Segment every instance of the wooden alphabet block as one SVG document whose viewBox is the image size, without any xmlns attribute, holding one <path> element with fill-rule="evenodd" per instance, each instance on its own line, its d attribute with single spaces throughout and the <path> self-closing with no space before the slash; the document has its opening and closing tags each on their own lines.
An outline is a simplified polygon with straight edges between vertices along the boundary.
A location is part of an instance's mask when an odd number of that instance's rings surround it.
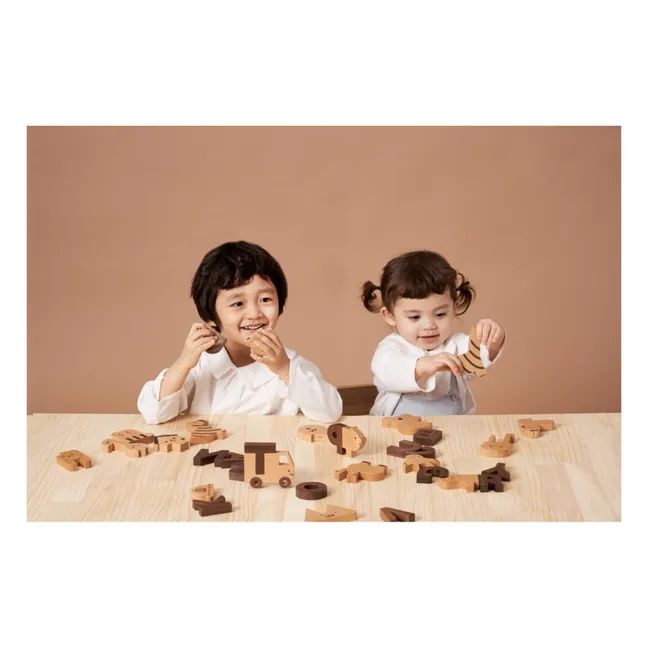
<svg viewBox="0 0 648 648">
<path fill-rule="evenodd" d="M 206 502 L 210 502 L 214 501 L 214 484 L 207 484 L 194 487 L 191 490 L 191 500 L 198 500 Z"/>
<path fill-rule="evenodd" d="M 226 450 L 219 450 L 213 454 L 213 462 L 216 467 L 226 469 L 230 469 L 236 464 L 240 464 L 242 472 L 243 468 L 244 457 L 242 454 L 236 453 Z"/>
<path fill-rule="evenodd" d="M 433 478 L 446 478 L 449 476 L 449 472 L 446 468 L 430 466 L 420 466 L 417 475 L 416 483 L 433 484 Z"/>
<path fill-rule="evenodd" d="M 199 514 L 202 517 L 227 513 L 232 512 L 232 506 L 231 502 L 227 502 L 225 497 L 222 495 L 210 502 L 206 502 L 201 500 L 192 500 L 192 506 Z"/>
<path fill-rule="evenodd" d="M 386 450 L 387 455 L 400 458 L 404 458 L 411 454 L 416 454 L 428 458 L 435 458 L 435 449 L 432 447 L 424 446 L 419 443 L 405 440 L 399 442 L 399 446 L 388 446 Z"/>
<path fill-rule="evenodd" d="M 479 482 L 479 490 L 483 493 L 491 491 L 499 492 L 503 492 L 503 481 L 501 476 L 497 474 L 483 474 L 483 473 L 478 476 Z"/>
<path fill-rule="evenodd" d="M 389 507 L 382 507 L 380 510 L 380 516 L 383 521 L 390 522 L 415 522 L 415 514 L 411 512 L 396 509 Z"/>
<path fill-rule="evenodd" d="M 513 444 L 515 441 L 515 436 L 512 434 L 506 434 L 503 440 L 498 442 L 495 436 L 491 435 L 488 440 L 481 444 L 480 453 L 482 456 L 498 458 L 505 457 L 511 455 L 513 451 Z"/>
<path fill-rule="evenodd" d="M 77 450 L 73 450 L 69 451 L 65 451 L 58 454 L 56 458 L 56 463 L 67 471 L 75 471 L 81 468 L 86 469 L 92 467 L 92 461 L 90 457 Z"/>
<path fill-rule="evenodd" d="M 431 428 L 420 428 L 413 434 L 413 441 L 424 446 L 434 446 L 442 437 L 442 430 Z"/>
<path fill-rule="evenodd" d="M 504 463 L 497 463 L 495 467 L 488 469 L 483 470 L 481 474 L 485 475 L 490 474 L 498 475 L 503 481 L 510 482 L 510 475 L 508 471 L 506 471 Z"/>
</svg>

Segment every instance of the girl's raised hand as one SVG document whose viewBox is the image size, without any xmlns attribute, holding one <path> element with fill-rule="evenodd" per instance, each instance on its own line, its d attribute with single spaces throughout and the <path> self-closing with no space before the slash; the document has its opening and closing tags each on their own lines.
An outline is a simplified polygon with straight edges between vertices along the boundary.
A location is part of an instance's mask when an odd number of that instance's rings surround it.
<svg viewBox="0 0 648 648">
<path fill-rule="evenodd" d="M 481 344 L 484 344 L 488 348 L 490 359 L 494 358 L 499 352 L 505 340 L 505 330 L 501 326 L 491 319 L 482 319 L 477 324 L 477 334 Z"/>
</svg>

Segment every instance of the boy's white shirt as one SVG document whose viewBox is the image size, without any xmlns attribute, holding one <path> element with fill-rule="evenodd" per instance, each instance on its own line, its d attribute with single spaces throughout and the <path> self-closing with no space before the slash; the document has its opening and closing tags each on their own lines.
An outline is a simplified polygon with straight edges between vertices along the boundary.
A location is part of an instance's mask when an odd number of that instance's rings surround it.
<svg viewBox="0 0 648 648">
<path fill-rule="evenodd" d="M 427 393 L 432 396 L 441 398 L 449 394 L 452 374 L 448 371 L 438 372 L 422 381 L 423 387 L 418 384 L 415 378 L 415 366 L 418 359 L 427 355 L 433 355 L 444 352 L 460 355 L 469 351 L 469 334 L 458 332 L 451 335 L 444 344 L 430 351 L 426 351 L 408 342 L 397 333 L 390 334 L 380 342 L 371 362 L 371 368 L 374 375 L 374 383 L 378 389 L 378 396 L 369 414 L 380 416 L 390 416 L 403 393 Z M 464 414 L 470 414 L 475 411 L 476 405 L 473 395 L 465 381 L 475 378 L 473 373 L 457 379 L 459 395 Z M 483 365 L 487 368 L 501 357 L 504 344 L 495 358 L 491 362 L 487 346 L 480 344 L 480 355 Z"/>
<path fill-rule="evenodd" d="M 300 409 L 307 418 L 322 422 L 333 422 L 338 420 L 342 412 L 342 400 L 336 388 L 325 381 L 316 365 L 300 356 L 294 350 L 286 348 L 286 352 L 290 360 L 289 385 L 259 361 L 243 367 L 236 367 L 232 362 L 225 348 L 215 354 L 203 353 L 197 365 L 191 369 L 184 384 L 178 391 L 159 400 L 160 388 L 167 369 L 163 370 L 156 379 L 145 383 L 138 398 L 138 408 L 148 424 L 164 423 L 183 413 L 204 415 L 217 414 L 280 415 L 296 415 Z"/>
</svg>

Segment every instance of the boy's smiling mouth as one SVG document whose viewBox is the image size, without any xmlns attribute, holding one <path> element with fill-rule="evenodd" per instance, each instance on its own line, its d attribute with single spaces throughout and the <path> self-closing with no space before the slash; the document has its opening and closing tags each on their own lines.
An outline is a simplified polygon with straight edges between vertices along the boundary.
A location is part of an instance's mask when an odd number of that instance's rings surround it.
<svg viewBox="0 0 648 648">
<path fill-rule="evenodd" d="M 267 325 L 263 324 L 258 324 L 256 325 L 242 326 L 241 329 L 247 331 L 255 331 Z"/>
</svg>

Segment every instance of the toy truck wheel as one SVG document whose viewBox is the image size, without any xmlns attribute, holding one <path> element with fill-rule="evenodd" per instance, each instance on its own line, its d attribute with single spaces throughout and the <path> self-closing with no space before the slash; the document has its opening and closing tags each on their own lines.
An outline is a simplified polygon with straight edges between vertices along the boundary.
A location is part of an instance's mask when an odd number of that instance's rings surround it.
<svg viewBox="0 0 648 648">
<path fill-rule="evenodd" d="M 251 487 L 256 488 L 261 488 L 263 484 L 262 480 L 258 477 L 253 477 L 250 481 L 249 483 Z"/>
<path fill-rule="evenodd" d="M 287 488 L 291 486 L 292 483 L 289 477 L 281 477 L 279 481 L 279 485 L 283 488 Z"/>
</svg>

